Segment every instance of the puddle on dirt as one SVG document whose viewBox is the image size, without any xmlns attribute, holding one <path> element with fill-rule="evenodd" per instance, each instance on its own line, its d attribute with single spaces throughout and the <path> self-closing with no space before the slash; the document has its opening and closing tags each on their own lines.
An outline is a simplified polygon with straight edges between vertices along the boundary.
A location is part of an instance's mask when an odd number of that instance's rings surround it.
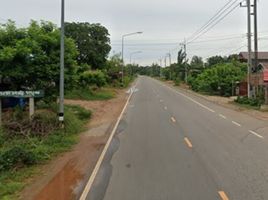
<svg viewBox="0 0 268 200">
<path fill-rule="evenodd" d="M 73 194 L 73 188 L 71 187 L 65 187 L 71 185 L 69 184 L 75 182 L 83 177 L 82 176 L 74 167 L 74 163 L 73 165 L 72 162 L 68 162 L 62 170 L 47 184 L 45 188 L 43 188 L 41 192 L 34 197 L 34 199 L 43 200 L 51 200 L 50 196 L 51 197 L 56 200 L 71 200 L 75 198 Z"/>
</svg>

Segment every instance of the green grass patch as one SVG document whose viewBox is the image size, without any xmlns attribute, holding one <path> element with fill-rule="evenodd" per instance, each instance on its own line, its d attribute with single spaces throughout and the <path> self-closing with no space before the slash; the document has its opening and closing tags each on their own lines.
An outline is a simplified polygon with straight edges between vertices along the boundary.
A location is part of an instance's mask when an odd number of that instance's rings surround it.
<svg viewBox="0 0 268 200">
<path fill-rule="evenodd" d="M 260 110 L 260 106 L 252 106 L 248 104 L 242 104 L 234 101 L 234 102 L 231 103 L 241 108 L 242 109 L 247 109 L 256 110 Z"/>
<path fill-rule="evenodd" d="M 10 137 L 7 130 L 0 129 L 0 199 L 3 200 L 16 199 L 18 192 L 22 190 L 28 182 L 29 178 L 36 174 L 40 168 L 40 165 L 47 163 L 51 159 L 60 153 L 70 150 L 74 144 L 78 143 L 78 134 L 84 130 L 84 126 L 91 117 L 91 111 L 85 110 L 84 108 L 77 106 L 68 106 L 65 107 L 65 128 L 55 130 L 51 133 L 44 136 L 31 135 L 27 137 L 19 136 L 14 136 Z M 55 113 L 54 117 L 57 121 L 57 116 Z"/>
<path fill-rule="evenodd" d="M 71 90 L 73 91 L 67 91 L 66 95 L 65 96 L 66 99 L 72 99 L 89 100 L 106 100 L 111 99 L 115 97 L 115 93 L 112 89 L 108 88 L 104 88 L 95 90 L 90 89 L 86 89 L 80 88 L 82 89 Z"/>
</svg>

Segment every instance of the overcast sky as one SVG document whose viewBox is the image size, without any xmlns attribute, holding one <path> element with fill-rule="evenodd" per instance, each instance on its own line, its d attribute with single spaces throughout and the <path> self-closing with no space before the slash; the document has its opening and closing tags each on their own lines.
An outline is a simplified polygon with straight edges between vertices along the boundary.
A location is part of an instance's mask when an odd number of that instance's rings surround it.
<svg viewBox="0 0 268 200">
<path fill-rule="evenodd" d="M 203 25 L 222 7 L 230 0 L 66 0 L 66 21 L 100 23 L 108 29 L 111 36 L 112 52 L 117 53 L 121 52 L 121 36 L 124 34 L 139 31 L 143 31 L 142 35 L 136 35 L 126 38 L 125 53 L 125 61 L 129 63 L 129 56 L 131 52 L 140 51 L 143 52 L 132 57 L 137 64 L 150 64 L 153 62 L 157 62 L 169 52 L 172 54 L 172 61 L 175 61 L 177 52 L 183 39 L 187 38 Z M 221 22 L 195 42 L 187 46 L 189 58 L 193 55 L 198 55 L 205 58 L 217 54 L 223 55 L 247 49 L 245 35 L 247 31 L 247 27 L 246 8 L 237 8 Z M 31 19 L 40 20 L 47 20 L 59 24 L 60 20 L 60 0 L 9 0 L 1 2 L 0 11 L 0 22 L 3 23 L 8 19 L 16 21 L 19 26 L 24 26 L 28 24 Z M 268 11 L 268 0 L 259 0 L 259 14 L 260 50 L 268 50 Z M 224 40 L 228 37 L 233 39 Z M 219 38 L 219 42 L 214 40 Z"/>
</svg>

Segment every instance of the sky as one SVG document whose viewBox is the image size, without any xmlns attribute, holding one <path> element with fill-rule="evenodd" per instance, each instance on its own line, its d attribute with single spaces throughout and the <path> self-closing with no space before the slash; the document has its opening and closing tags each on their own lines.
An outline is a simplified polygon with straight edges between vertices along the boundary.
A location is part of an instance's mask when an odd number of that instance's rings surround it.
<svg viewBox="0 0 268 200">
<path fill-rule="evenodd" d="M 239 0 L 136 0 L 65 0 L 66 8 L 66 21 L 71 22 L 79 22 L 100 23 L 108 29 L 110 34 L 112 48 L 111 55 L 116 54 L 121 52 L 121 41 L 122 35 L 139 31 L 143 31 L 143 34 L 129 36 L 125 38 L 124 59 L 126 64 L 130 62 L 130 55 L 132 54 L 132 62 L 142 65 L 148 65 L 158 62 L 162 59 L 162 66 L 164 62 L 167 53 L 171 53 L 172 62 L 176 62 L 176 55 L 181 45 L 185 38 L 187 39 L 200 28 L 226 4 L 230 1 L 230 4 Z M 246 37 L 247 29 L 247 9 L 242 7 L 238 7 L 219 23 L 206 33 L 192 43 L 187 44 L 187 54 L 190 60 L 193 55 L 201 56 L 205 59 L 214 55 L 226 55 L 247 50 L 247 41 Z M 1 2 L 0 11 L 0 23 L 4 23 L 9 19 L 14 20 L 18 26 L 27 26 L 31 19 L 51 21 L 59 25 L 60 23 L 60 10 L 61 0 L 10 0 Z M 259 41 L 260 51 L 268 51 L 268 11 L 268 0 L 258 0 L 258 11 Z M 141 53 L 131 54 L 138 51 Z"/>
</svg>

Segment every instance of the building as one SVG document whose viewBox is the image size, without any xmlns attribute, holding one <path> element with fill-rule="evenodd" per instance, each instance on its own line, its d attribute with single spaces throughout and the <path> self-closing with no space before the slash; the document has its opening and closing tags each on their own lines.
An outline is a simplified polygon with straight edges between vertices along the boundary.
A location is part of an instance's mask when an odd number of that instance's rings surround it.
<svg viewBox="0 0 268 200">
<path fill-rule="evenodd" d="M 258 63 L 268 63 L 268 52 L 258 52 Z M 243 62 L 247 62 L 248 60 L 248 52 L 240 52 L 238 56 L 239 61 Z M 255 52 L 252 52 L 252 63 L 255 63 Z"/>
</svg>

